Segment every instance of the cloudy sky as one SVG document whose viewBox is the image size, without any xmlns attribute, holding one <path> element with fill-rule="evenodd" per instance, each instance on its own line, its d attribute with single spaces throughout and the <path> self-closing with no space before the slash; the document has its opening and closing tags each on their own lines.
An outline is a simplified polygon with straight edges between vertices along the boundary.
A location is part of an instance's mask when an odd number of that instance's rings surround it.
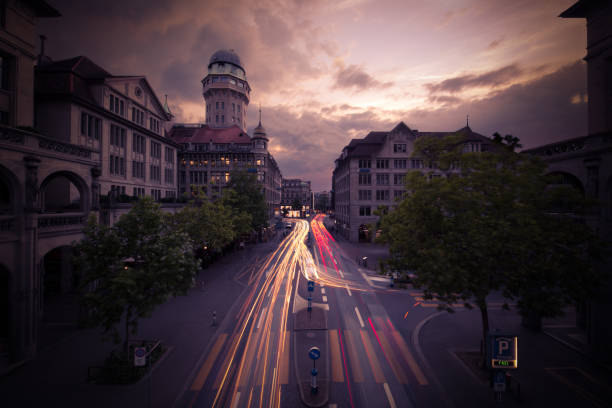
<svg viewBox="0 0 612 408">
<path fill-rule="evenodd" d="M 584 19 L 562 19 L 557 16 L 576 1 L 572 0 L 290 0 L 170 0 L 49 0 L 61 13 L 63 17 L 41 20 L 38 30 L 47 36 L 46 52 L 54 61 L 84 54 L 114 75 L 146 75 L 161 99 L 166 93 L 177 122 L 204 122 L 205 111 L 200 84 L 213 51 L 232 47 L 240 56 L 252 89 L 248 121 L 249 134 L 257 122 L 257 106 L 260 102 L 272 152 L 286 178 L 297 177 L 312 180 L 314 191 L 329 190 L 334 160 L 351 138 L 363 138 L 370 130 L 389 130 L 400 121 L 420 131 L 450 131 L 464 127 L 468 113 L 471 129 L 489 137 L 494 131 L 519 137 L 526 148 L 586 134 L 586 67 L 581 58 L 585 56 L 586 32 Z"/>
</svg>

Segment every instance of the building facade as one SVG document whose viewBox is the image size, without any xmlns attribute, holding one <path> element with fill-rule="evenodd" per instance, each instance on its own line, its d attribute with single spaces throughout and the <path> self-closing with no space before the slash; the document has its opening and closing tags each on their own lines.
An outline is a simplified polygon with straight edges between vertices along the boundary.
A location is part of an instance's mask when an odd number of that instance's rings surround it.
<svg viewBox="0 0 612 408">
<path fill-rule="evenodd" d="M 548 164 L 548 173 L 557 175 L 561 182 L 575 187 L 596 204 L 591 205 L 583 219 L 591 227 L 607 242 L 612 242 L 612 1 L 603 1 L 599 2 L 580 0 L 562 13 L 559 17 L 568 18 L 585 18 L 587 22 L 587 54 L 585 58 L 587 66 L 588 108 L 588 135 L 569 139 L 527 150 L 523 153 L 537 155 Z M 586 344 L 580 345 L 585 349 L 598 361 L 609 365 L 612 361 L 612 325 L 609 318 L 612 313 L 612 278 L 601 285 L 600 294 L 589 301 L 577 307 L 577 327 L 583 330 L 576 338 L 585 338 Z M 596 266 L 605 271 L 612 271 L 612 259 L 609 255 Z"/>
<path fill-rule="evenodd" d="M 144 76 L 113 76 L 84 56 L 73 58 L 55 62 L 42 60 L 36 68 L 36 110 L 35 125 L 42 133 L 56 140 L 84 147 L 99 152 L 100 184 L 100 194 L 107 197 L 109 193 L 138 197 L 148 195 L 158 200 L 164 197 L 176 197 L 178 189 L 177 160 L 177 145 L 166 137 L 166 122 L 173 120 L 169 110 L 160 101 Z"/>
<path fill-rule="evenodd" d="M 268 150 L 269 139 L 261 122 L 261 110 L 259 125 L 255 127 L 252 137 L 246 133 L 246 118 L 250 89 L 244 69 L 237 54 L 232 50 L 219 50 L 211 56 L 206 77 L 202 80 L 204 97 L 206 106 L 206 124 L 175 124 L 169 133 L 169 138 L 180 146 L 179 157 L 179 193 L 189 192 L 199 187 L 211 198 L 219 197 L 224 187 L 229 183 L 231 170 L 244 170 L 255 175 L 261 185 L 268 209 L 270 219 L 280 212 L 282 174 L 273 156 Z"/>
<path fill-rule="evenodd" d="M 324 212 L 324 213 L 328 212 L 331 208 L 330 202 L 331 200 L 330 192 L 326 191 L 322 191 L 320 192 L 314 193 L 314 209 L 317 211 Z"/>
<path fill-rule="evenodd" d="M 299 203 L 300 207 L 299 212 L 299 216 L 304 216 L 309 213 L 313 207 L 312 199 L 311 182 L 309 181 L 304 181 L 300 179 L 282 179 L 282 186 L 281 212 L 289 211 L 293 211 L 294 204 Z"/>
<path fill-rule="evenodd" d="M 333 204 L 337 231 L 352 242 L 368 242 L 374 238 L 370 235 L 371 226 L 376 224 L 379 219 L 375 212 L 379 207 L 390 208 L 405 194 L 405 177 L 408 171 L 419 171 L 431 173 L 432 178 L 444 174 L 432 164 L 412 155 L 414 150 L 414 143 L 417 138 L 425 136 L 442 137 L 452 134 L 463 136 L 464 142 L 464 150 L 472 152 L 486 151 L 490 148 L 492 141 L 484 136 L 474 132 L 467 126 L 455 132 L 421 132 L 411 129 L 402 122 L 389 132 L 370 132 L 364 139 L 354 139 L 344 147 L 340 156 L 335 162 L 335 167 L 332 178 Z"/>
</svg>

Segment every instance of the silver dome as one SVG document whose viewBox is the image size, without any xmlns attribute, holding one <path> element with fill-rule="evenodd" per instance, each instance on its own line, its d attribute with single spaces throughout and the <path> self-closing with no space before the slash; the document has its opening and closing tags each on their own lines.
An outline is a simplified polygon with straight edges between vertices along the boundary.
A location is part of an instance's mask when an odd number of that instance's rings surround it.
<svg viewBox="0 0 612 408">
<path fill-rule="evenodd" d="M 244 71 L 239 57 L 232 48 L 228 50 L 219 50 L 214 53 L 211 57 L 209 63 L 209 67 L 214 63 L 224 62 L 226 63 L 230 63 L 239 67 Z"/>
</svg>

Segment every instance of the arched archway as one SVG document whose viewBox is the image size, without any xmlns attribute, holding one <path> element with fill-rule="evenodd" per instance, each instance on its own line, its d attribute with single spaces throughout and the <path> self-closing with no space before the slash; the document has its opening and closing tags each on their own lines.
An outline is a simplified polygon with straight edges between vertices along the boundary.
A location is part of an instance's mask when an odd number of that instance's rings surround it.
<svg viewBox="0 0 612 408">
<path fill-rule="evenodd" d="M 9 170 L 0 164 L 0 217 L 14 216 L 18 214 L 22 205 L 20 184 L 16 176 Z M 5 223 L 3 221 L 3 228 Z"/>
<path fill-rule="evenodd" d="M 48 175 L 41 184 L 40 188 L 41 198 L 41 207 L 44 212 L 85 212 L 89 211 L 90 197 L 89 187 L 83 178 L 73 172 L 65 171 L 60 171 Z"/>
<path fill-rule="evenodd" d="M 577 189 L 584 197 L 585 193 L 585 188 L 583 184 L 578 177 L 570 173 L 561 171 L 553 171 L 546 175 L 549 179 L 551 185 L 566 185 L 571 186 Z"/>
</svg>

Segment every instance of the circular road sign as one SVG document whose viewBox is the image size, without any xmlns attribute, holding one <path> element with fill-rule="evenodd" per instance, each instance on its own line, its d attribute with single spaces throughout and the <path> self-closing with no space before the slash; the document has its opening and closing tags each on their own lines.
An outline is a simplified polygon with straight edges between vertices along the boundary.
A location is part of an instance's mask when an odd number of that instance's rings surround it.
<svg viewBox="0 0 612 408">
<path fill-rule="evenodd" d="M 308 353 L 310 358 L 314 360 L 317 360 L 320 356 L 320 349 L 317 347 L 311 347 Z"/>
</svg>

